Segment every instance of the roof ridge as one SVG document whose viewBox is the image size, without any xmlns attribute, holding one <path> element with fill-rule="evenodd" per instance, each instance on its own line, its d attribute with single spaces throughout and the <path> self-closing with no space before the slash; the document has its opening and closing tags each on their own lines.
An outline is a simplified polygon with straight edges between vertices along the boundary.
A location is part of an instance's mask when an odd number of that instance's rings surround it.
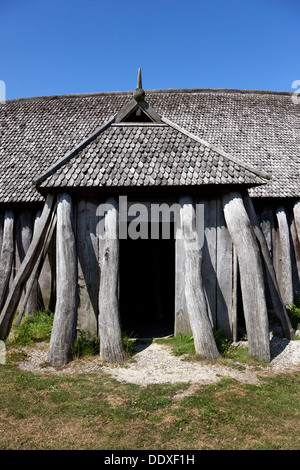
<svg viewBox="0 0 300 470">
<path fill-rule="evenodd" d="M 149 89 L 144 91 L 148 94 L 173 93 L 217 93 L 215 94 L 223 93 L 234 94 L 232 93 L 249 94 L 272 95 L 281 95 L 292 96 L 294 92 L 292 91 L 261 90 L 226 88 L 167 88 L 163 89 Z M 92 92 L 83 93 L 65 94 L 60 95 L 56 94 L 52 95 L 47 95 L 8 99 L 3 103 L 25 102 L 45 100 L 62 99 L 68 98 L 72 99 L 90 97 L 95 96 L 126 95 L 132 95 L 132 91 L 126 90 L 121 91 Z"/>
<path fill-rule="evenodd" d="M 270 180 L 271 178 L 269 175 L 254 167 L 243 161 L 242 161 L 221 149 L 214 144 L 212 144 L 186 130 L 177 124 L 162 116 L 161 120 L 170 126 L 185 134 L 187 136 L 212 150 L 224 157 L 241 166 L 251 172 L 264 179 Z"/>
</svg>

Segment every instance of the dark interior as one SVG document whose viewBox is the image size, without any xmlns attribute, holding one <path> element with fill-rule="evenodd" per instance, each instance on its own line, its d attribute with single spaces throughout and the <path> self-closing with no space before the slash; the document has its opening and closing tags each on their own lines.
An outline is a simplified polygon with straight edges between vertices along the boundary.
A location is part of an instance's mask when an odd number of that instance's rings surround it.
<svg viewBox="0 0 300 470">
<path fill-rule="evenodd" d="M 149 338 L 166 336 L 174 333 L 174 312 L 175 290 L 175 245 L 172 226 L 170 231 L 171 235 L 170 239 L 162 239 L 160 233 L 160 239 L 133 239 L 120 240 L 120 311 L 122 327 L 130 337 Z"/>
</svg>

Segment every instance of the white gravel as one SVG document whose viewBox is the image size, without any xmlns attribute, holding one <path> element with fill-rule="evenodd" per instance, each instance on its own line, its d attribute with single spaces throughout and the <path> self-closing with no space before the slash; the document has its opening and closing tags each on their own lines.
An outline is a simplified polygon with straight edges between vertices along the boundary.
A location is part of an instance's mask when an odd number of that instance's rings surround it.
<svg viewBox="0 0 300 470">
<path fill-rule="evenodd" d="M 280 338 L 272 338 L 270 345 L 273 359 L 267 367 L 241 367 L 237 364 L 229 367 L 216 363 L 211 364 L 206 361 L 184 361 L 182 357 L 173 356 L 168 346 L 155 343 L 138 343 L 138 347 L 132 361 L 121 364 L 104 364 L 98 357 L 76 360 L 61 368 L 54 368 L 46 366 L 48 346 L 45 342 L 31 348 L 25 348 L 28 355 L 26 359 L 18 364 L 21 369 L 39 373 L 65 374 L 63 373 L 76 374 L 102 371 L 121 382 L 128 382 L 143 386 L 156 383 L 190 382 L 192 384 L 201 384 L 216 383 L 223 377 L 230 377 L 244 383 L 259 384 L 259 376 L 276 374 L 295 370 L 300 372 L 300 341 L 290 341 Z"/>
</svg>

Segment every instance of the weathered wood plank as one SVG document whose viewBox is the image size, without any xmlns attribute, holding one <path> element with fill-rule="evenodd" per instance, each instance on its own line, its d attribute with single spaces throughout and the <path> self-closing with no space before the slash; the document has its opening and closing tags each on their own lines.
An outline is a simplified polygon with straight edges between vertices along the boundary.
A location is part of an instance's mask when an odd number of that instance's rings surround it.
<svg viewBox="0 0 300 470">
<path fill-rule="evenodd" d="M 260 217 L 260 226 L 267 244 L 267 245 L 271 259 L 273 259 L 273 254 L 274 234 L 275 236 L 274 229 L 274 221 L 273 212 L 271 208 L 272 207 L 264 207 L 261 212 Z"/>
<path fill-rule="evenodd" d="M 209 317 L 203 285 L 201 272 L 202 264 L 202 249 L 200 249 L 198 234 L 196 230 L 196 216 L 195 205 L 192 199 L 188 197 L 180 197 L 179 202 L 181 207 L 180 214 L 185 262 L 185 295 L 190 324 L 193 336 L 196 353 L 202 357 L 209 359 L 216 359 L 220 356 L 216 345 L 213 334 L 212 327 Z"/>
<path fill-rule="evenodd" d="M 297 232 L 299 241 L 300 241 L 300 201 L 297 201 L 294 205 L 293 210 L 295 222 Z"/>
<path fill-rule="evenodd" d="M 52 299 L 55 294 L 53 291 L 55 284 L 55 272 L 56 268 L 55 259 L 55 250 L 53 253 L 53 246 L 55 242 L 55 236 L 50 243 L 47 255 L 43 258 L 43 262 L 39 269 L 38 276 L 37 284 L 38 294 L 37 292 L 39 302 L 43 308 L 47 309 L 47 308 L 51 309 L 51 305 Z M 54 309 L 55 305 L 55 301 L 52 306 Z"/>
<path fill-rule="evenodd" d="M 268 245 L 260 226 L 253 204 L 248 194 L 244 198 L 244 204 L 252 226 L 260 247 L 265 267 L 267 280 L 270 292 L 271 300 L 273 304 L 274 311 L 281 323 L 284 334 L 286 338 L 291 339 L 294 333 L 293 329 L 286 311 L 284 303 L 280 294 L 279 286 L 276 278 L 276 274 L 270 254 Z"/>
<path fill-rule="evenodd" d="M 14 315 L 16 311 L 23 287 L 30 275 L 33 269 L 43 245 L 43 241 L 48 228 L 54 203 L 54 195 L 49 194 L 46 199 L 41 217 L 36 232 L 33 238 L 29 249 L 14 279 L 0 316 L 0 339 L 6 339 L 10 330 Z"/>
<path fill-rule="evenodd" d="M 4 222 L 4 215 L 1 211 L 0 214 L 0 254 L 1 254 L 3 238 Z"/>
<path fill-rule="evenodd" d="M 51 366 L 60 366 L 68 363 L 72 358 L 72 348 L 76 332 L 77 310 L 77 260 L 76 245 L 74 233 L 74 229 L 72 199 L 68 193 L 63 193 L 58 196 L 57 203 L 57 227 L 56 231 L 57 269 L 57 298 L 48 354 L 48 361 Z"/>
<path fill-rule="evenodd" d="M 3 235 L 1 252 L 0 259 L 0 312 L 2 308 L 6 299 L 9 282 L 11 275 L 11 271 L 13 262 L 14 248 L 14 214 L 12 210 L 7 210 L 4 216 L 4 220 Z"/>
<path fill-rule="evenodd" d="M 101 266 L 100 286 L 99 297 L 99 325 L 100 347 L 100 356 L 104 361 L 113 362 L 123 361 L 124 357 L 124 352 L 120 322 L 119 301 L 118 295 L 119 273 L 119 210 L 117 201 L 113 198 L 111 198 L 106 201 L 107 207 L 105 218 L 104 251 Z"/>
<path fill-rule="evenodd" d="M 16 246 L 15 251 L 15 270 L 17 271 L 22 263 L 29 248 L 32 239 L 33 233 L 33 224 L 32 215 L 31 211 L 24 210 L 20 213 L 19 213 L 16 219 L 15 242 Z M 27 287 L 25 285 L 22 293 L 20 306 L 26 294 Z M 26 313 L 27 314 L 31 313 L 28 310 Z M 29 309 L 31 304 L 28 304 Z"/>
<path fill-rule="evenodd" d="M 216 200 L 212 199 L 213 200 L 201 200 L 197 203 L 204 205 L 204 239 L 203 252 L 202 273 L 203 285 L 207 301 L 208 310 L 212 325 L 216 327 L 217 323 L 217 304 L 216 300 L 217 286 L 217 237 L 216 204 Z"/>
<path fill-rule="evenodd" d="M 292 272 L 291 255 L 290 236 L 288 223 L 287 218 L 286 210 L 283 206 L 279 206 L 276 210 L 276 214 L 278 225 L 279 236 L 278 240 L 280 244 L 280 255 L 277 259 L 278 275 L 277 277 L 282 299 L 287 304 L 293 303 L 293 291 Z"/>
<path fill-rule="evenodd" d="M 239 193 L 234 192 L 223 195 L 223 202 L 224 214 L 229 233 L 235 246 L 238 258 L 244 312 L 248 341 L 249 354 L 270 362 L 270 351 L 267 310 L 264 289 L 264 284 L 260 253 L 254 232 L 244 206 L 242 197 Z"/>
<path fill-rule="evenodd" d="M 98 240 L 96 232 L 97 220 L 96 216 L 97 208 L 97 204 L 84 200 L 80 200 L 77 206 L 77 241 L 78 263 L 78 294 L 77 323 L 77 329 L 78 333 L 84 332 L 90 339 L 98 337 L 98 294 L 100 278 L 100 271 L 98 259 L 99 255 L 99 251 Z"/>
<path fill-rule="evenodd" d="M 238 262 L 236 249 L 234 245 L 233 246 L 233 255 L 232 278 L 232 304 L 231 315 L 232 339 L 235 343 L 238 339 L 238 314 L 237 316 L 238 310 Z"/>
<path fill-rule="evenodd" d="M 232 283 L 232 271 L 233 261 L 232 242 L 226 223 L 223 212 L 222 201 L 218 198 L 216 207 L 217 211 L 217 246 L 217 283 L 216 287 L 217 291 L 217 317 L 216 328 L 221 328 L 224 336 L 230 339 L 232 336 L 231 313 L 232 309 L 232 292 L 233 288 Z"/>
<path fill-rule="evenodd" d="M 289 221 L 291 237 L 292 253 L 292 265 L 293 285 L 293 289 L 294 293 L 296 293 L 300 291 L 300 239 L 298 238 L 295 220 L 292 213 L 291 215 L 290 222 Z"/>
<path fill-rule="evenodd" d="M 180 228 L 177 228 L 177 231 L 175 243 L 175 316 L 174 335 L 183 334 L 187 334 L 191 333 L 191 328 L 187 308 L 185 294 L 185 259 L 183 239 L 180 237 L 178 235 Z"/>
</svg>

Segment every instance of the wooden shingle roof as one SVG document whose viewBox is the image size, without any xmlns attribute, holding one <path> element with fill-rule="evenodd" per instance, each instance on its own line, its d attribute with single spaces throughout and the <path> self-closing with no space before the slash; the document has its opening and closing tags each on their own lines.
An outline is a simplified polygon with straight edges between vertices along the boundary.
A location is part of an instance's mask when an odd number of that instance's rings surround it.
<svg viewBox="0 0 300 470">
<path fill-rule="evenodd" d="M 236 160 L 201 140 L 183 131 L 177 126 L 172 123 L 122 123 L 116 124 L 112 123 L 90 142 L 77 152 L 73 153 L 70 158 L 64 159 L 60 162 L 47 174 L 39 179 L 38 187 L 45 188 L 104 187 L 181 186 L 224 185 L 233 185 L 243 184 L 249 186 L 264 184 L 268 181 L 264 174 Z"/>
<path fill-rule="evenodd" d="M 225 162 L 222 152 L 241 164 L 240 170 L 244 164 L 256 169 L 256 177 L 260 178 L 260 172 L 270 175 L 271 179 L 267 183 L 250 189 L 251 196 L 272 197 L 300 197 L 300 191 L 300 104 L 295 104 L 292 100 L 292 93 L 231 90 L 155 90 L 146 92 L 146 100 L 162 118 L 171 121 L 181 129 L 206 142 L 212 148 L 207 152 L 217 175 L 220 162 Z M 39 201 L 43 198 L 33 183 L 37 176 L 44 174 L 49 168 L 74 149 L 104 123 L 117 114 L 132 98 L 132 92 L 114 92 L 79 95 L 59 96 L 12 100 L 0 105 L 0 202 Z M 157 183 L 175 184 L 178 180 L 169 148 L 169 162 L 159 162 L 158 146 L 155 150 Z M 140 161 L 139 184 L 151 184 L 147 157 L 144 162 Z M 145 139 L 149 130 L 145 124 L 144 129 L 132 126 L 133 132 L 129 138 L 129 146 L 136 138 Z M 101 140 L 107 131 L 114 140 L 120 138 L 120 128 L 114 126 L 103 132 Z M 170 129 L 164 126 L 159 127 L 152 126 L 161 132 L 161 141 L 166 143 Z M 110 173 L 103 177 L 108 182 L 118 167 L 112 168 L 113 160 L 107 159 L 105 168 L 111 168 Z M 182 161 L 183 166 L 188 170 L 188 164 L 197 167 L 193 160 L 195 153 Z M 84 159 L 91 160 L 82 148 L 81 159 L 82 169 Z M 198 185 L 196 174 L 200 174 L 195 170 L 191 181 Z M 202 170 L 205 175 L 205 162 L 201 160 Z M 128 178 L 135 173 L 128 167 Z M 101 151 L 98 145 L 96 153 L 100 159 Z M 119 153 L 115 160 L 117 166 L 121 157 Z M 173 126 L 172 138 L 178 137 Z M 184 145 L 190 142 L 186 134 Z M 206 151 L 199 150 L 202 159 Z M 188 181 L 188 171 L 184 171 L 186 177 L 184 181 Z M 167 180 L 167 173 L 175 176 Z M 138 161 L 135 153 L 134 164 Z M 76 169 L 73 163 L 72 172 Z M 218 152 L 212 151 L 216 147 Z"/>
</svg>

